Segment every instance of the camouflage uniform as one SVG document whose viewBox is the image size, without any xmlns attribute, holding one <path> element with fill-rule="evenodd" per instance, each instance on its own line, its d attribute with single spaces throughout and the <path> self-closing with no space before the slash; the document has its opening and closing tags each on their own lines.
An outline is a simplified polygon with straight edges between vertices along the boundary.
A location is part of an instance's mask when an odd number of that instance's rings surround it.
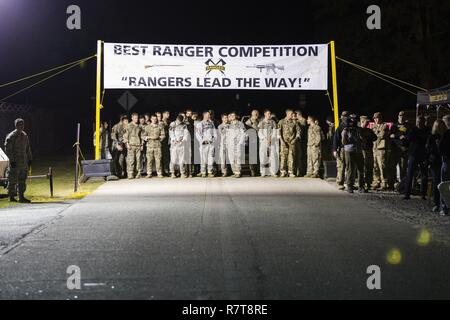
<svg viewBox="0 0 450 320">
<path fill-rule="evenodd" d="M 260 121 L 259 119 L 249 118 L 245 123 L 245 124 L 248 128 L 247 133 L 251 129 L 255 130 L 255 135 L 253 136 L 254 140 L 249 135 L 249 165 L 251 172 L 252 177 L 257 175 L 258 167 L 258 162 L 259 164 L 258 157 L 259 144 L 258 141 L 258 129 Z M 256 151 L 256 154 L 253 153 L 253 151 Z M 255 146 L 255 145 L 252 144 L 256 144 L 256 149 Z"/>
<path fill-rule="evenodd" d="M 123 126 L 122 122 L 118 122 L 112 129 L 112 133 L 113 155 L 113 163 L 115 174 L 120 178 L 124 177 L 126 173 L 126 149 L 123 143 L 123 136 L 125 132 L 125 128 Z M 118 150 L 120 144 L 123 147 L 122 150 Z"/>
<path fill-rule="evenodd" d="M 259 143 L 260 149 L 259 148 L 260 166 L 260 173 L 262 177 L 269 175 L 276 176 L 278 169 L 279 165 L 278 160 L 278 155 L 279 151 L 277 147 L 277 125 L 274 120 L 270 120 L 266 121 L 265 119 L 259 123 L 258 130 Z"/>
<path fill-rule="evenodd" d="M 214 124 L 212 120 L 203 121 L 199 122 L 196 129 L 197 138 L 199 142 L 200 146 L 201 168 L 201 173 L 206 174 L 207 169 L 209 174 L 213 174 L 214 156 L 214 145 L 216 138 L 216 130 Z"/>
<path fill-rule="evenodd" d="M 281 148 L 280 149 L 281 158 L 280 171 L 282 176 L 286 175 L 287 168 L 290 176 L 294 176 L 296 174 L 294 172 L 296 156 L 295 149 L 295 144 L 300 135 L 300 128 L 297 122 L 291 119 L 285 118 L 279 121 L 278 127 L 280 131 Z"/>
<path fill-rule="evenodd" d="M 159 177 L 162 177 L 163 172 L 161 163 L 162 155 L 162 146 L 161 142 L 165 137 L 165 133 L 163 128 L 158 124 L 151 124 L 146 125 L 142 134 L 143 138 L 146 142 L 146 147 L 147 169 L 147 177 L 151 177 L 154 161 L 156 165 L 156 170 Z"/>
<path fill-rule="evenodd" d="M 295 147 L 296 145 L 296 165 L 295 174 L 298 176 L 305 176 L 307 169 L 307 150 L 308 126 L 307 122 L 305 118 L 300 118 L 297 120 L 300 128 L 300 134 L 299 138 L 296 142 Z"/>
<path fill-rule="evenodd" d="M 227 135 L 227 149 L 229 158 L 229 162 L 231 165 L 233 173 L 237 176 L 240 176 L 241 172 L 241 165 L 245 160 L 245 137 L 246 139 L 245 128 L 243 123 L 237 120 L 233 120 L 228 126 Z"/>
<path fill-rule="evenodd" d="M 5 152 L 9 159 L 9 166 L 7 171 L 8 185 L 8 193 L 10 197 L 15 197 L 19 193 L 20 198 L 24 198 L 24 194 L 26 190 L 26 180 L 28 176 L 29 165 L 32 160 L 31 148 L 27 134 L 23 131 L 14 130 L 6 137 L 5 144 Z"/>
<path fill-rule="evenodd" d="M 225 176 L 228 174 L 227 163 L 227 147 L 226 140 L 227 138 L 228 124 L 223 123 L 218 126 L 219 144 L 219 161 L 222 175 Z"/>
<path fill-rule="evenodd" d="M 319 177 L 319 171 L 321 163 L 321 148 L 322 142 L 325 138 L 320 126 L 314 123 L 314 124 L 310 125 L 308 129 L 307 156 L 307 176 L 315 177 Z"/>
<path fill-rule="evenodd" d="M 169 125 L 170 125 L 168 121 L 164 120 L 160 122 L 159 123 L 159 124 L 164 131 L 164 134 L 165 138 L 161 140 L 162 148 L 162 165 L 163 173 L 165 174 L 169 173 L 170 169 L 170 148 Z"/>
<path fill-rule="evenodd" d="M 141 136 L 142 134 L 142 128 L 137 124 L 132 122 L 128 124 L 128 125 L 124 135 L 124 143 L 127 144 L 128 149 L 127 152 L 127 168 L 128 178 L 134 178 L 132 177 L 140 178 L 140 172 L 139 168 L 140 164 L 141 153 L 143 145 L 143 141 Z"/>
<path fill-rule="evenodd" d="M 174 177 L 175 173 L 175 166 L 179 165 L 180 173 L 184 178 L 186 174 L 185 168 L 186 158 L 186 150 L 190 147 L 190 143 L 188 146 L 188 140 L 189 133 L 186 124 L 184 123 L 177 124 L 176 122 L 172 122 L 169 128 L 170 142 L 171 147 L 170 150 L 170 172 Z"/>
<path fill-rule="evenodd" d="M 147 145 L 144 141 L 143 143 L 143 148 L 141 152 L 140 163 L 139 169 L 141 174 L 147 173 L 145 172 L 147 171 L 146 168 L 148 167 L 147 150 Z M 141 126 L 142 134 L 143 134 L 145 130 L 145 128 L 149 125 L 147 124 L 139 124 L 140 128 Z"/>
<path fill-rule="evenodd" d="M 346 169 L 345 162 L 346 164 L 345 157 L 345 152 L 342 143 L 342 132 L 344 128 L 344 126 L 341 118 L 341 123 L 335 132 L 333 139 L 333 149 L 336 153 L 336 165 L 337 171 L 336 182 L 338 186 L 342 188 L 344 187 L 345 179 L 345 173 Z"/>
<path fill-rule="evenodd" d="M 387 163 L 389 155 L 389 142 L 390 144 L 389 135 L 389 129 L 386 123 L 382 123 L 377 125 L 374 125 L 373 130 L 377 138 L 374 144 L 374 179 L 373 184 L 375 188 L 381 185 L 382 188 L 387 188 L 388 184 L 388 170 Z"/>
</svg>

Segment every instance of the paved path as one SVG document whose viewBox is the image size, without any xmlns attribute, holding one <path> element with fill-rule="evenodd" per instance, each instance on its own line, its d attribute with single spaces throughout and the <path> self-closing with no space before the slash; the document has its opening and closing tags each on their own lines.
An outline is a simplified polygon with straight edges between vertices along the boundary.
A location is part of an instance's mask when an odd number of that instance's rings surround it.
<svg viewBox="0 0 450 320">
<path fill-rule="evenodd" d="M 416 242 L 418 230 L 405 223 L 392 220 L 366 204 L 364 197 L 353 197 L 337 190 L 326 182 L 314 179 L 230 178 L 203 179 L 198 178 L 189 180 L 160 179 L 110 182 L 99 188 L 95 193 L 67 208 L 48 224 L 30 233 L 12 250 L 0 257 L 0 298 L 102 299 L 288 299 L 323 298 L 450 298 L 450 247 L 435 243 L 420 247 Z M 369 265 L 378 265 L 381 269 L 381 290 L 369 291 L 366 286 L 366 270 Z M 68 265 L 78 265 L 81 270 L 82 289 L 78 291 L 67 290 Z M 398 248 L 402 255 L 401 264 L 393 265 L 386 262 L 386 254 L 393 248 Z"/>
</svg>

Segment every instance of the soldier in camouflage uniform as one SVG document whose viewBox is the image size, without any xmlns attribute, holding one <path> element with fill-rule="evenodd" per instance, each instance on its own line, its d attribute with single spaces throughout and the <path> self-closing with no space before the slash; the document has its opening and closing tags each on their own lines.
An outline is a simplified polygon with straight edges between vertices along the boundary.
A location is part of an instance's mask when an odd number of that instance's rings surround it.
<svg viewBox="0 0 450 320">
<path fill-rule="evenodd" d="M 230 122 L 228 126 L 226 141 L 229 160 L 233 173 L 236 178 L 241 178 L 241 166 L 245 159 L 245 137 L 246 139 L 245 127 L 243 123 L 237 119 L 237 116 L 235 112 L 231 112 L 229 116 Z"/>
<path fill-rule="evenodd" d="M 221 117 L 222 119 L 222 123 L 218 126 L 219 146 L 219 159 L 218 159 L 220 163 L 222 176 L 225 177 L 228 175 L 227 160 L 227 147 L 226 143 L 228 127 L 228 115 L 224 113 Z"/>
<path fill-rule="evenodd" d="M 383 123 L 381 113 L 377 112 L 374 115 L 375 126 L 374 124 L 373 130 L 377 138 L 374 144 L 374 175 L 373 188 L 376 189 L 380 188 L 385 191 L 388 187 L 388 167 L 387 165 L 389 156 L 390 146 L 390 132 L 389 128 L 386 123 Z"/>
<path fill-rule="evenodd" d="M 127 126 L 128 126 L 128 118 L 125 116 L 121 116 L 120 120 L 117 124 L 113 126 L 112 131 L 113 156 L 113 163 L 115 174 L 120 178 L 124 178 L 126 175 L 126 147 L 123 141 L 123 137 Z"/>
<path fill-rule="evenodd" d="M 295 174 L 300 177 L 302 177 L 306 174 L 307 168 L 307 148 L 308 128 L 307 119 L 303 115 L 302 111 L 298 110 L 295 111 L 296 117 L 296 121 L 298 122 L 300 129 L 300 134 L 299 138 L 296 143 L 296 165 Z"/>
<path fill-rule="evenodd" d="M 128 179 L 134 179 L 132 178 L 140 179 L 141 175 L 139 166 L 140 164 L 141 153 L 143 149 L 142 130 L 138 122 L 140 117 L 135 112 L 132 116 L 132 122 L 128 124 L 124 136 L 124 142 L 127 147 L 127 167 Z"/>
<path fill-rule="evenodd" d="M 259 124 L 258 129 L 260 162 L 260 171 L 261 177 L 263 177 L 270 175 L 276 178 L 277 174 L 279 165 L 278 161 L 278 157 L 277 138 L 278 140 L 277 131 L 277 126 L 276 122 L 272 119 L 272 115 L 270 110 L 264 110 L 264 118 Z"/>
<path fill-rule="evenodd" d="M 258 127 L 260 122 L 259 115 L 259 111 L 254 109 L 251 113 L 251 117 L 244 123 L 247 127 L 247 133 L 249 129 L 251 129 L 255 130 L 254 140 L 249 138 L 249 160 L 253 160 L 251 159 L 250 150 L 251 150 L 255 149 L 254 146 L 250 147 L 251 142 L 252 143 L 256 143 L 256 159 L 256 163 L 250 163 L 251 176 L 254 177 L 257 175 L 258 168 L 258 164 L 259 162 L 257 158 L 258 156 L 259 145 L 258 144 Z"/>
<path fill-rule="evenodd" d="M 169 136 L 170 116 L 170 112 L 168 111 L 164 111 L 166 112 L 163 112 L 161 121 L 158 121 L 158 123 L 162 128 L 163 129 L 165 134 L 165 138 L 161 141 L 162 145 L 162 165 L 163 173 L 164 175 L 168 175 L 170 171 L 170 140 Z"/>
<path fill-rule="evenodd" d="M 294 172 L 296 156 L 295 151 L 295 142 L 299 139 L 300 135 L 300 128 L 297 122 L 293 120 L 293 111 L 289 108 L 286 112 L 286 117 L 278 123 L 280 143 L 281 146 L 280 151 L 281 156 L 280 163 L 281 161 L 280 167 L 281 177 L 286 177 L 287 169 L 290 177 L 296 177 Z"/>
<path fill-rule="evenodd" d="M 322 142 L 325 138 L 320 126 L 317 124 L 316 119 L 312 116 L 308 116 L 308 138 L 307 147 L 308 145 L 307 154 L 307 173 L 305 177 L 315 178 L 319 178 L 319 171 L 321 163 L 321 154 Z"/>
<path fill-rule="evenodd" d="M 344 183 L 345 185 L 345 170 L 346 172 L 345 163 L 345 152 L 342 143 L 342 132 L 347 121 L 348 117 L 348 111 L 343 111 L 341 115 L 339 126 L 335 132 L 333 139 L 333 155 L 336 159 L 337 175 L 336 180 L 339 190 L 344 190 L 345 188 Z"/>
<path fill-rule="evenodd" d="M 140 172 L 142 175 L 146 173 L 147 164 L 147 160 L 146 153 L 147 155 L 146 148 L 146 143 L 144 143 L 142 153 L 141 151 L 140 168 Z M 144 115 L 139 117 L 139 126 L 141 127 L 142 131 L 143 132 L 144 132 L 145 128 L 148 124 Z"/>
<path fill-rule="evenodd" d="M 25 198 L 24 194 L 26 190 L 26 180 L 28 176 L 28 172 L 32 161 L 32 155 L 29 140 L 27 134 L 23 131 L 24 127 L 24 120 L 20 119 L 15 119 L 15 130 L 8 134 L 5 141 L 5 152 L 9 159 L 9 166 L 7 170 L 8 188 L 8 192 L 11 202 L 16 202 L 17 191 L 19 195 L 19 203 L 30 203 L 31 201 Z"/>
<path fill-rule="evenodd" d="M 153 164 L 155 163 L 158 177 L 162 179 L 163 175 L 161 162 L 162 156 L 162 146 L 161 141 L 163 141 L 165 137 L 164 129 L 158 123 L 156 115 L 152 115 L 151 118 L 151 123 L 145 126 L 142 134 L 144 141 L 146 141 L 147 172 L 147 179 L 152 177 Z"/>
</svg>

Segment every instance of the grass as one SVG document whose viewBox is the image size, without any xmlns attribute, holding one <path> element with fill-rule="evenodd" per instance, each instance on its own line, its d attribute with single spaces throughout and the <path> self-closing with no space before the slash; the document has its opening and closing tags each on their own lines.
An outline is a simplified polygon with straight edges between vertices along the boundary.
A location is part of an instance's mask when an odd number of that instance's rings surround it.
<svg viewBox="0 0 450 320">
<path fill-rule="evenodd" d="M 55 157 L 47 157 L 38 159 L 33 163 L 31 175 L 43 175 L 47 174 L 49 167 L 52 167 L 54 178 L 54 198 L 50 197 L 49 179 L 45 179 L 27 180 L 27 189 L 25 196 L 34 203 L 50 203 L 61 202 L 69 200 L 78 200 L 83 198 L 97 189 L 103 182 L 98 181 L 81 184 L 77 193 L 73 193 L 74 185 L 74 160 L 73 156 L 59 156 Z M 7 190 L 0 187 L 0 209 L 16 205 L 10 203 L 8 197 L 6 196 Z"/>
</svg>

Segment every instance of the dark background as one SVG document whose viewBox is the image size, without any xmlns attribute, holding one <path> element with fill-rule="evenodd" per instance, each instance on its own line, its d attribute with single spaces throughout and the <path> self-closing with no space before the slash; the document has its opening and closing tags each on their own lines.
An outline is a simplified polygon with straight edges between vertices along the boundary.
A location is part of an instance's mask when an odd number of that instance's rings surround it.
<svg viewBox="0 0 450 320">
<path fill-rule="evenodd" d="M 364 1 L 253 1 L 228 2 L 175 1 L 47 0 L 0 0 L 0 84 L 56 66 L 95 54 L 97 39 L 112 42 L 177 44 L 303 44 L 326 43 L 335 39 L 338 56 L 427 88 L 439 87 L 449 82 L 449 43 L 450 29 L 449 24 L 450 8 L 449 1 L 430 0 Z M 304 108 L 306 113 L 316 115 L 322 120 L 331 115 L 331 108 L 324 92 L 314 91 L 158 90 L 130 90 L 140 100 L 133 111 L 154 112 L 166 109 L 176 112 L 189 106 L 198 111 L 211 107 L 218 113 L 234 109 L 245 116 L 251 108 L 271 108 L 281 117 L 286 107 Z M 63 114 L 68 146 L 72 141 L 76 122 L 82 122 L 84 141 L 90 141 L 94 116 L 95 74 L 95 59 L 87 63 L 11 99 L 7 102 L 31 105 L 35 108 L 45 108 L 49 114 Z M 349 109 L 359 114 L 372 114 L 376 111 L 383 111 L 387 118 L 393 118 L 398 110 L 415 108 L 416 97 L 338 61 L 338 76 L 340 109 Z M 123 110 L 117 101 L 125 90 L 107 90 L 104 102 L 103 119 L 114 121 Z M 66 28 L 66 8 L 72 4 L 80 5 L 82 15 L 82 30 L 71 31 Z M 382 30 L 368 30 L 366 8 L 372 4 L 380 5 L 382 14 Z M 31 83 L 35 80 L 0 89 L 0 99 Z"/>
</svg>

